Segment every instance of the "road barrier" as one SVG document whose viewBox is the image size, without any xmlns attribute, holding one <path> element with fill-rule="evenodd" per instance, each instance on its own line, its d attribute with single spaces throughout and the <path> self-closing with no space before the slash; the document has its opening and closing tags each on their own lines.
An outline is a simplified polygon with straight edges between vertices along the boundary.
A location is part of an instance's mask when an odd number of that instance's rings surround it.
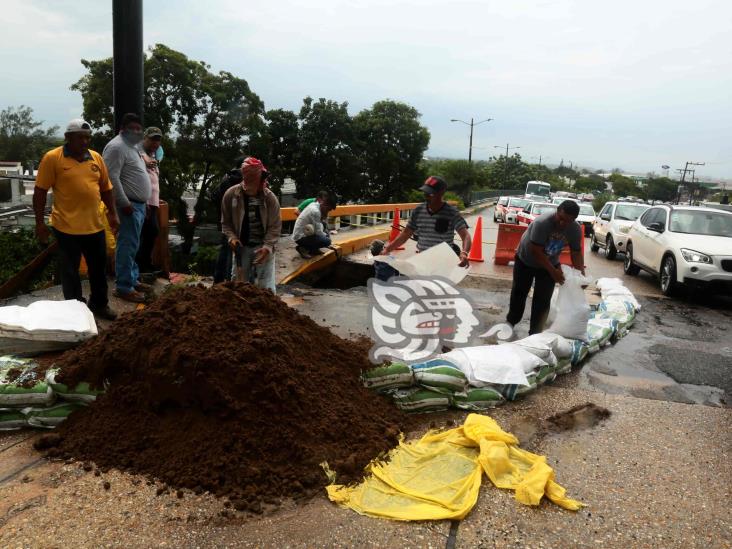
<svg viewBox="0 0 732 549">
<path fill-rule="evenodd" d="M 496 244 L 496 250 L 494 260 L 494 264 L 499 265 L 507 265 L 513 260 L 518 249 L 519 243 L 528 226 L 502 223 L 498 224 L 498 232 Z M 565 246 L 560 255 L 560 263 L 571 266 L 572 262 L 569 247 Z M 580 224 L 581 234 L 581 251 L 584 258 L 585 251 L 585 241 L 584 226 Z"/>
</svg>

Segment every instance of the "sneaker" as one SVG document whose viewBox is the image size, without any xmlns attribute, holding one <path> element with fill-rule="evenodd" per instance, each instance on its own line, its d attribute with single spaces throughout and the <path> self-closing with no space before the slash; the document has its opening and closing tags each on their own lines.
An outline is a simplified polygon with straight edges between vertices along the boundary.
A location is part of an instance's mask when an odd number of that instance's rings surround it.
<svg viewBox="0 0 732 549">
<path fill-rule="evenodd" d="M 123 300 L 128 301 L 134 303 L 145 303 L 146 299 L 145 295 L 137 291 L 133 290 L 132 292 L 125 293 L 118 291 L 120 290 L 114 289 L 113 295 Z"/>
<path fill-rule="evenodd" d="M 97 317 L 101 319 L 113 321 L 118 317 L 117 313 L 114 311 L 107 305 L 107 306 L 99 308 L 89 308 L 96 318 Z"/>
<path fill-rule="evenodd" d="M 139 292 L 145 292 L 145 293 L 154 291 L 153 290 L 153 286 L 149 284 L 142 282 L 137 282 L 139 283 L 135 286 L 135 290 Z"/>
<path fill-rule="evenodd" d="M 303 259 L 311 259 L 312 255 L 304 248 L 300 246 L 296 246 L 296 250 Z"/>
</svg>

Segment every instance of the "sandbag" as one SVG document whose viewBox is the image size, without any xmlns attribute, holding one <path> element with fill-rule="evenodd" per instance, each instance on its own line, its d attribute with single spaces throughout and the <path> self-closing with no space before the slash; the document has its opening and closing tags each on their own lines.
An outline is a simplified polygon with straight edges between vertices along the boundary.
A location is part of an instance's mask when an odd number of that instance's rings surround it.
<svg viewBox="0 0 732 549">
<path fill-rule="evenodd" d="M 566 374 L 571 372 L 572 364 L 571 358 L 566 358 L 560 359 L 556 368 L 556 374 L 561 375 Z"/>
<path fill-rule="evenodd" d="M 44 379 L 38 379 L 38 374 L 36 373 L 37 363 L 29 359 L 20 358 L 13 356 L 1 356 L 0 361 L 0 407 L 46 406 L 52 403 L 54 399 L 54 394 Z"/>
<path fill-rule="evenodd" d="M 589 346 L 586 342 L 578 340 L 569 340 L 572 347 L 572 353 L 570 357 L 571 366 L 575 366 L 582 362 L 587 356 L 589 353 Z"/>
<path fill-rule="evenodd" d="M 25 415 L 21 409 L 0 408 L 0 431 L 15 430 L 23 428 L 27 426 L 27 420 Z"/>
<path fill-rule="evenodd" d="M 441 356 L 459 367 L 466 376 L 471 386 L 478 387 L 495 384 L 511 384 L 528 385 L 525 374 L 547 363 L 519 346 L 509 344 L 457 348 Z"/>
<path fill-rule="evenodd" d="M 29 408 L 23 409 L 28 426 L 39 428 L 54 428 L 64 421 L 69 415 L 78 409 L 85 407 L 84 405 L 77 403 L 62 403 L 46 408 Z"/>
<path fill-rule="evenodd" d="M 58 369 L 52 368 L 47 371 L 45 379 L 48 384 L 56 395 L 62 399 L 67 401 L 74 402 L 90 403 L 96 400 L 97 396 L 105 392 L 100 389 L 92 389 L 88 382 L 82 382 L 71 388 L 64 384 L 57 381 L 56 377 L 58 373 Z"/>
<path fill-rule="evenodd" d="M 617 321 L 609 318 L 593 318 L 588 321 L 586 337 L 590 344 L 590 352 L 594 352 L 592 348 L 595 345 L 604 346 L 610 343 L 611 338 L 616 334 L 618 323 Z"/>
<path fill-rule="evenodd" d="M 555 366 L 557 363 L 557 359 L 553 352 L 553 347 L 552 342 L 548 342 L 546 337 L 542 338 L 536 336 L 540 336 L 543 334 L 535 334 L 522 339 L 510 343 L 523 349 L 536 356 L 548 364 Z"/>
<path fill-rule="evenodd" d="M 450 396 L 446 394 L 425 388 L 414 387 L 416 388 L 394 390 L 392 397 L 397 407 L 404 411 L 411 412 L 417 412 L 440 411 L 448 409 L 452 401 Z"/>
<path fill-rule="evenodd" d="M 502 404 L 505 400 L 501 393 L 497 389 L 490 387 L 482 388 L 469 388 L 463 392 L 454 394 L 452 400 L 453 406 L 460 409 L 472 411 L 480 411 L 489 409 Z"/>
<path fill-rule="evenodd" d="M 557 293 L 555 318 L 548 331 L 570 339 L 586 340 L 587 323 L 590 313 L 590 307 L 586 299 L 582 286 L 589 284 L 589 279 L 583 275 L 577 270 L 565 265 L 561 265 L 565 280 L 563 284 L 559 286 Z"/>
<path fill-rule="evenodd" d="M 557 334 L 546 331 L 541 333 L 535 334 L 524 339 L 527 340 L 534 340 L 548 344 L 555 356 L 559 359 L 570 357 L 572 353 L 572 346 L 569 340 Z"/>
<path fill-rule="evenodd" d="M 463 391 L 468 385 L 468 381 L 464 373 L 453 363 L 443 358 L 437 358 L 425 362 L 411 365 L 415 382 L 421 386 L 441 392 L 451 393 Z"/>
<path fill-rule="evenodd" d="M 362 381 L 367 388 L 383 391 L 412 386 L 414 383 L 413 372 L 409 365 L 401 363 L 394 363 L 378 367 L 366 371 L 362 373 Z"/>
</svg>

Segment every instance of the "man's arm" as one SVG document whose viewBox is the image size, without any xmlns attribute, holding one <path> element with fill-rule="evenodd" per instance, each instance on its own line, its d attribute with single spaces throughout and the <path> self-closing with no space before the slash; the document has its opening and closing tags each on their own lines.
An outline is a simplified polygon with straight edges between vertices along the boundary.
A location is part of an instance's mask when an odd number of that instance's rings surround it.
<svg viewBox="0 0 732 549">
<path fill-rule="evenodd" d="M 576 270 L 580 270 L 583 275 L 585 274 L 584 258 L 581 250 L 575 251 L 571 249 L 571 258 L 573 266 Z"/>
<path fill-rule="evenodd" d="M 234 249 L 239 242 L 238 235 L 235 234 L 233 220 L 231 202 L 232 201 L 231 196 L 227 196 L 228 191 L 224 195 L 221 204 L 221 215 L 222 233 L 227 237 L 229 245 Z"/>
<path fill-rule="evenodd" d="M 406 227 L 395 240 L 388 243 L 382 250 L 381 255 L 388 255 L 392 250 L 397 248 L 403 244 L 414 234 L 413 230 L 408 227 Z"/>
<path fill-rule="evenodd" d="M 44 214 L 48 191 L 37 186 L 34 187 L 33 202 L 33 207 L 35 215 L 35 231 L 37 239 L 43 244 L 47 244 L 50 234 L 50 232 L 45 223 Z"/>
<path fill-rule="evenodd" d="M 472 247 L 472 239 L 467 228 L 468 227 L 462 227 L 457 231 L 462 240 L 462 250 L 460 256 L 460 261 L 459 265 L 464 267 L 469 265 L 468 256 Z"/>
<path fill-rule="evenodd" d="M 555 268 L 553 264 L 549 260 L 548 256 L 544 252 L 544 246 L 533 242 L 530 243 L 530 248 L 532 256 L 537 262 L 543 268 L 548 272 L 555 282 L 563 285 L 564 277 L 561 268 Z"/>
<path fill-rule="evenodd" d="M 577 270 L 581 271 L 584 276 L 585 272 L 584 261 L 581 245 L 582 233 L 580 226 L 576 223 L 576 230 L 569 241 L 570 251 L 573 267 Z"/>
<path fill-rule="evenodd" d="M 109 189 L 100 193 L 101 199 L 107 210 L 107 217 L 110 227 L 115 235 L 117 234 L 119 227 L 119 220 L 116 211 L 113 190 Z"/>
<path fill-rule="evenodd" d="M 120 177 L 124 161 L 124 157 L 122 151 L 116 146 L 107 145 L 103 152 L 103 159 L 108 171 L 109 178 L 112 182 L 114 194 L 117 203 L 120 204 L 122 212 L 129 216 L 132 212 L 131 205 L 123 189 Z"/>
<path fill-rule="evenodd" d="M 265 229 L 265 234 L 263 240 L 263 247 L 268 249 L 270 253 L 273 252 L 275 246 L 281 234 L 282 219 L 281 218 L 281 210 L 278 199 L 269 194 L 268 207 L 270 209 L 268 226 Z"/>
</svg>

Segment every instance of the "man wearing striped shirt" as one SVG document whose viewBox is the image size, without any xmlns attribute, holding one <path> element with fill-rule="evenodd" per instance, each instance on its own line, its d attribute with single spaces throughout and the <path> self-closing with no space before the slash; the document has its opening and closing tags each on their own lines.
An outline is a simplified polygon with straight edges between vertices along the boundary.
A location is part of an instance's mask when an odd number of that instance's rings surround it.
<svg viewBox="0 0 732 549">
<path fill-rule="evenodd" d="M 443 197 L 447 189 L 447 184 L 443 178 L 436 176 L 429 176 L 420 190 L 425 193 L 425 203 L 421 204 L 414 209 L 406 227 L 395 240 L 391 241 L 383 248 L 382 255 L 387 255 L 393 250 L 398 248 L 412 236 L 416 235 L 418 252 L 424 251 L 443 242 L 449 243 L 459 257 L 459 266 L 468 267 L 468 257 L 472 243 L 467 223 L 461 215 L 458 208 L 444 201 Z M 460 248 L 454 242 L 454 235 L 456 231 L 462 241 Z"/>
</svg>

